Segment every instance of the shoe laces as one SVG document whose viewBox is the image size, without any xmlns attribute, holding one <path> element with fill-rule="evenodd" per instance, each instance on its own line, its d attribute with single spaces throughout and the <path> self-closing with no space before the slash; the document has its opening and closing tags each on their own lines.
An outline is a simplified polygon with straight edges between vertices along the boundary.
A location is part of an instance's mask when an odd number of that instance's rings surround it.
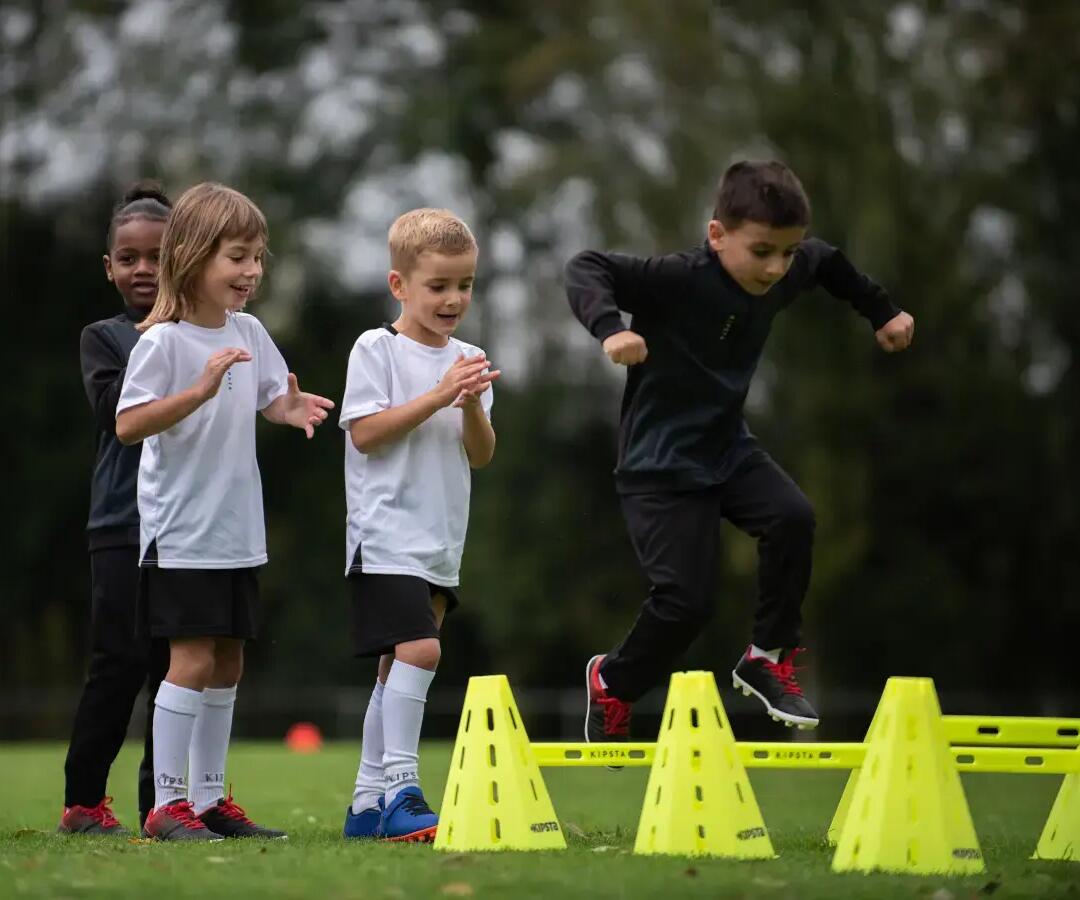
<svg viewBox="0 0 1080 900">
<path fill-rule="evenodd" d="M 795 673 L 803 667 L 794 667 L 794 661 L 797 654 L 805 652 L 805 648 L 794 648 L 789 651 L 785 651 L 778 663 L 772 663 L 769 659 L 762 657 L 761 660 L 764 666 L 776 679 L 781 685 L 784 693 L 799 696 L 803 695 L 802 687 L 797 682 Z"/>
<path fill-rule="evenodd" d="M 434 815 L 433 811 L 427 803 L 422 794 L 407 793 L 403 795 L 401 806 L 405 811 L 414 816 L 429 815 Z"/>
<path fill-rule="evenodd" d="M 216 808 L 218 812 L 227 818 L 251 825 L 255 824 L 246 814 L 243 808 L 234 802 L 232 794 L 232 788 L 230 784 L 229 794 L 218 803 Z"/>
<path fill-rule="evenodd" d="M 120 826 L 120 823 L 113 813 L 110 806 L 113 801 L 112 796 L 106 796 L 95 807 L 84 807 L 86 813 L 97 821 L 102 827 L 109 828 Z"/>
<path fill-rule="evenodd" d="M 160 808 L 160 811 L 165 812 L 180 824 L 187 828 L 196 830 L 205 829 L 205 825 L 194 813 L 193 802 L 186 800 L 179 800 Z"/>
<path fill-rule="evenodd" d="M 610 696 L 606 696 L 596 699 L 603 711 L 603 727 L 605 735 L 625 735 L 629 733 L 630 714 L 632 708 L 630 704 Z"/>
</svg>

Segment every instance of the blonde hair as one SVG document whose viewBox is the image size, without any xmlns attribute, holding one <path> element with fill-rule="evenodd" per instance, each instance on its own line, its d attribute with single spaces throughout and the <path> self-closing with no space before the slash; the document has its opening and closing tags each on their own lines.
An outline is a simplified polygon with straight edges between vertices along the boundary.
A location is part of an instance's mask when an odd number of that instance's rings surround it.
<svg viewBox="0 0 1080 900">
<path fill-rule="evenodd" d="M 169 215 L 162 239 L 156 302 L 147 317 L 135 327 L 141 332 L 160 322 L 177 322 L 192 312 L 195 304 L 190 289 L 193 282 L 224 239 L 259 240 L 266 244 L 268 233 L 266 220 L 260 209 L 244 194 L 218 183 L 204 182 L 184 192 Z"/>
<path fill-rule="evenodd" d="M 403 274 L 408 274 L 416 265 L 421 253 L 428 251 L 453 256 L 477 250 L 477 243 L 469 228 L 462 220 L 446 209 L 420 208 L 405 213 L 396 219 L 390 228 L 388 238 L 391 268 Z"/>
</svg>

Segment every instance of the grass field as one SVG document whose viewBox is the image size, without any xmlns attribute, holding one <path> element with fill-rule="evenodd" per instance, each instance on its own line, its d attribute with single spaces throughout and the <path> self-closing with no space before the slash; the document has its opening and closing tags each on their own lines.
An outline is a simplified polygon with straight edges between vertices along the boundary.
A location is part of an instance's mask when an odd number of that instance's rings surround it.
<svg viewBox="0 0 1080 900">
<path fill-rule="evenodd" d="M 293 755 L 277 744 L 241 743 L 230 754 L 230 774 L 237 799 L 258 820 L 290 830 L 290 841 L 270 844 L 239 842 L 186 846 L 56 836 L 53 832 L 61 809 L 64 746 L 57 744 L 0 744 L 0 897 L 291 897 L 361 898 L 494 897 L 613 897 L 880 898 L 1063 897 L 1080 899 L 1080 864 L 1028 860 L 1061 779 L 1043 776 L 966 775 L 965 785 L 988 868 L 986 875 L 970 878 L 833 875 L 823 836 L 843 786 L 843 774 L 752 771 L 751 778 L 780 860 L 750 863 L 719 860 L 633 857 L 630 853 L 647 775 L 646 770 L 545 770 L 545 778 L 570 844 L 568 852 L 445 855 L 426 847 L 343 843 L 339 834 L 355 771 L 357 748 L 337 743 L 314 755 Z M 124 747 L 111 786 L 117 814 L 128 826 L 136 821 L 135 780 L 137 748 Z M 450 751 L 448 744 L 426 744 L 421 760 L 425 789 L 434 806 L 439 804 Z"/>
</svg>

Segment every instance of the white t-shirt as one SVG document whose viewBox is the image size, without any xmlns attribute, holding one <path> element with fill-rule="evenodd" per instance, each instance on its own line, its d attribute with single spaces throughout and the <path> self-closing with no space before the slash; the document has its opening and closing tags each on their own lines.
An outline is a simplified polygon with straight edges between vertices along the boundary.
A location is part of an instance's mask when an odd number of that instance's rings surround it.
<svg viewBox="0 0 1080 900">
<path fill-rule="evenodd" d="M 143 441 L 138 482 L 138 505 L 141 521 L 140 560 L 155 540 L 158 567 L 177 569 L 219 569 L 255 567 L 267 562 L 261 480 L 256 458 L 255 415 L 288 390 L 288 366 L 260 321 L 245 313 L 229 313 L 223 328 L 203 328 L 184 321 L 155 324 L 142 335 L 131 354 L 116 412 L 169 396 L 193 385 L 201 376 L 211 354 L 233 346 L 250 351 L 252 361 L 236 363 L 225 373 L 218 394 L 172 427 Z"/>
<path fill-rule="evenodd" d="M 352 420 L 405 404 L 435 387 L 461 354 L 469 357 L 482 353 L 481 349 L 452 338 L 445 348 L 428 347 L 385 327 L 364 332 L 356 341 L 349 357 L 346 387 L 339 423 L 345 434 L 345 473 L 347 504 L 347 538 L 346 575 L 352 566 L 359 546 L 362 572 L 419 576 L 436 585 L 456 587 L 467 527 L 472 474 L 463 443 L 463 410 L 444 407 L 400 439 L 366 454 L 357 451 L 348 432 Z M 482 408 L 490 419 L 493 392 L 490 388 L 481 395 Z"/>
</svg>

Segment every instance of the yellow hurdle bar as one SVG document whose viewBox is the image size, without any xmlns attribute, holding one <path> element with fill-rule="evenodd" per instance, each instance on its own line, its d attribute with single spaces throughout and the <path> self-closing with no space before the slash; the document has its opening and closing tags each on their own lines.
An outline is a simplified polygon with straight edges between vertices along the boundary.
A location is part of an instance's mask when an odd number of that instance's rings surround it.
<svg viewBox="0 0 1080 900">
<path fill-rule="evenodd" d="M 741 761 L 745 768 L 847 769 L 862 767 L 867 746 L 862 743 L 755 742 L 736 742 Z M 1080 771 L 1080 751 L 1062 748 L 1040 749 L 1001 747 L 956 746 L 951 749 L 958 771 L 998 773 L 1062 775 Z M 534 743 L 530 745 L 539 767 L 589 767 L 593 766 L 638 767 L 651 766 L 655 755 L 655 743 Z"/>
<path fill-rule="evenodd" d="M 949 744 L 961 744 L 969 746 L 1042 747 L 1076 747 L 1080 742 L 1080 718 L 1066 718 L 1003 717 L 946 715 L 942 717 Z"/>
</svg>

